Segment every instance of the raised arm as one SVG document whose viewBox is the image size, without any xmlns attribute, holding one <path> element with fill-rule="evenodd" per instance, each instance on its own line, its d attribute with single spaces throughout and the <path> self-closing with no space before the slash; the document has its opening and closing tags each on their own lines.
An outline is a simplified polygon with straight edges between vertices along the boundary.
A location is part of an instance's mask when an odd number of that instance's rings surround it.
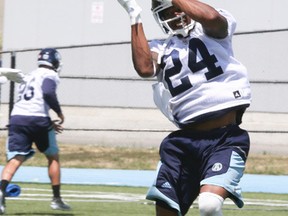
<svg viewBox="0 0 288 216">
<path fill-rule="evenodd" d="M 197 0 L 172 0 L 172 4 L 179 9 L 189 16 L 191 18 L 202 25 L 205 32 L 208 35 L 215 38 L 224 38 L 227 36 L 228 32 L 228 24 L 226 18 L 223 16 L 216 10 L 212 7 L 208 5 Z"/>
<path fill-rule="evenodd" d="M 131 40 L 132 52 L 132 56 L 134 67 L 138 74 L 142 77 L 149 77 L 153 76 L 155 70 L 153 64 L 153 56 L 151 52 L 145 35 L 143 30 L 143 26 L 142 23 L 140 23 L 131 26 Z M 155 63 L 156 66 L 157 59 L 156 52 L 154 55 Z"/>
<path fill-rule="evenodd" d="M 151 53 L 149 45 L 144 32 L 142 21 L 140 15 L 141 10 L 142 10 L 135 0 L 117 0 L 127 12 L 129 14 L 131 23 L 131 38 L 132 58 L 134 67 L 140 77 L 150 77 L 154 75 L 156 70 L 156 66 L 154 67 L 153 61 L 157 62 L 157 54 Z"/>
</svg>

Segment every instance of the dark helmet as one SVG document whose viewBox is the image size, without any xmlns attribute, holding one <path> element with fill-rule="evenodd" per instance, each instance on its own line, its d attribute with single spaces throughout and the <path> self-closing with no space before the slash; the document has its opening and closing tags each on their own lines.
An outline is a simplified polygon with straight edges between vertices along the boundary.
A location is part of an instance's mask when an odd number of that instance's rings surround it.
<svg viewBox="0 0 288 216">
<path fill-rule="evenodd" d="M 61 57 L 60 53 L 55 49 L 53 48 L 43 48 L 38 55 L 38 60 L 37 58 L 38 66 L 45 65 L 43 66 L 47 66 L 50 67 L 56 71 L 56 72 L 60 72 L 62 66 Z"/>
</svg>

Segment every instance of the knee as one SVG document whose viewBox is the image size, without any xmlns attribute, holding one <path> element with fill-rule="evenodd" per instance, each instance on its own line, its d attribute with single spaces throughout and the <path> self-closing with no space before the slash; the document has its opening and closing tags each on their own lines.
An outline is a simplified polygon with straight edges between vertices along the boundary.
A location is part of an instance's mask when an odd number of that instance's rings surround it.
<svg viewBox="0 0 288 216">
<path fill-rule="evenodd" d="M 204 192 L 199 195 L 199 197 L 198 201 L 200 214 L 202 216 L 222 216 L 222 207 L 224 200 L 222 197 L 216 194 L 208 192 Z"/>
</svg>

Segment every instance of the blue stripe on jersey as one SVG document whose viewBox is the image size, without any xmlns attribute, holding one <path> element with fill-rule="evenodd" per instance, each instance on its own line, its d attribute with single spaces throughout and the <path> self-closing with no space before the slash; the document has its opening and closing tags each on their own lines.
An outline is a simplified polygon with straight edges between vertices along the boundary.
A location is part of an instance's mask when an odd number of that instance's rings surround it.
<svg viewBox="0 0 288 216">
<path fill-rule="evenodd" d="M 53 79 L 45 78 L 42 85 L 43 97 L 45 101 L 53 111 L 54 111 L 58 114 L 59 113 L 61 113 L 61 108 L 58 101 L 56 93 L 56 86 L 57 88 L 55 81 L 51 80 Z"/>
</svg>

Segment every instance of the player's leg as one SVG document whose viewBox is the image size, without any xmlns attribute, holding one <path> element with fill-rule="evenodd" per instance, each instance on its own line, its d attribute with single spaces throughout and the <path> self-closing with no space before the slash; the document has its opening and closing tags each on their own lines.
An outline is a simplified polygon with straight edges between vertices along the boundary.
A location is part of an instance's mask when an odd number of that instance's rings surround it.
<svg viewBox="0 0 288 216">
<path fill-rule="evenodd" d="M 5 212 L 5 202 L 6 190 L 14 175 L 25 159 L 25 157 L 23 156 L 15 156 L 15 157 L 8 161 L 8 162 L 5 166 L 2 171 L 1 182 L 0 202 L 0 214 L 4 214 Z"/>
<path fill-rule="evenodd" d="M 69 210 L 72 208 L 66 203 L 62 201 L 60 190 L 61 192 L 61 168 L 59 158 L 59 150 L 56 139 L 56 135 L 54 129 L 50 130 L 44 129 L 38 131 L 37 136 L 35 139 L 35 143 L 38 149 L 46 156 L 48 164 L 48 175 L 50 179 L 52 189 L 53 197 L 51 204 L 51 208 L 57 210 Z"/>
<path fill-rule="evenodd" d="M 59 210 L 70 210 L 71 208 L 69 205 L 62 200 L 60 190 L 61 192 L 61 171 L 59 159 L 59 155 L 57 154 L 53 155 L 46 155 L 48 162 L 48 173 L 51 183 L 53 198 L 50 206 L 51 206 L 52 209 Z"/>
<path fill-rule="evenodd" d="M 46 155 L 46 156 L 48 163 L 48 175 L 50 179 L 51 183 L 52 186 L 56 185 L 60 185 L 61 178 L 60 169 L 59 155 L 57 154 L 53 155 Z"/>
<path fill-rule="evenodd" d="M 59 152 L 59 149 L 57 144 L 56 137 L 54 130 L 50 130 L 45 128 L 37 128 L 35 134 L 36 134 L 35 139 L 35 143 L 39 151 L 45 155 L 47 159 L 48 165 L 47 163 L 48 171 L 48 175 L 52 186 L 56 185 L 60 185 L 60 177 L 61 179 L 60 172 Z M 56 192 L 59 193 L 61 192 Z"/>
<path fill-rule="evenodd" d="M 214 215 L 217 216 L 222 216 L 222 207 L 224 200 L 228 197 L 232 199 L 240 209 L 243 205 L 241 190 L 239 184 L 244 172 L 246 159 L 249 151 L 249 138 L 247 132 L 242 130 L 237 126 L 232 126 L 219 130 L 226 130 L 223 137 L 226 137 L 226 140 L 220 139 L 218 143 L 213 145 L 214 146 L 209 155 L 209 159 L 203 161 L 206 165 L 203 170 L 203 175 L 206 177 L 200 182 L 201 186 L 199 198 L 199 209 L 202 216 Z"/>
<path fill-rule="evenodd" d="M 5 210 L 5 202 L 6 190 L 14 175 L 23 162 L 24 162 L 25 158 L 24 156 L 15 156 L 15 157 L 8 161 L 8 162 L 5 166 L 2 171 L 1 182 L 0 202 L 0 214 L 4 214 Z"/>
<path fill-rule="evenodd" d="M 180 204 L 179 204 L 177 195 L 175 183 L 172 183 L 171 179 L 169 179 L 169 175 L 173 179 L 172 174 L 169 173 L 169 166 L 166 165 L 161 162 L 158 163 L 156 178 L 155 181 L 148 191 L 146 197 L 149 200 L 155 201 L 156 202 L 156 206 L 155 208 L 156 212 L 156 216 L 178 216 L 178 212 L 180 212 Z M 175 172 L 174 174 L 174 178 L 177 179 L 179 178 L 175 176 Z"/>
<path fill-rule="evenodd" d="M 5 210 L 5 200 L 6 190 L 8 185 L 11 181 L 14 175 L 17 171 L 24 161 L 33 156 L 35 152 L 31 147 L 32 143 L 29 137 L 29 130 L 27 130 L 27 128 L 19 126 L 11 125 L 9 127 L 9 133 L 6 145 L 7 145 L 7 153 L 6 151 L 8 161 L 4 168 L 3 168 L 1 176 L 1 182 L 0 205 L 0 214 L 4 214 Z"/>
<path fill-rule="evenodd" d="M 10 182 L 18 169 L 22 164 L 24 161 L 33 156 L 35 152 L 32 148 L 32 143 L 29 137 L 29 133 L 27 132 L 27 128 L 19 126 L 11 125 L 9 127 L 9 133 L 6 144 L 7 148 L 7 153 L 6 151 L 7 159 L 7 163 L 3 169 L 2 171 L 2 175 L 1 177 L 2 181 L 6 181 Z"/>
<path fill-rule="evenodd" d="M 4 179 L 10 181 L 11 181 L 18 168 L 21 166 L 24 161 L 31 157 L 35 154 L 35 152 L 32 148 L 32 142 L 29 133 L 29 129 L 25 127 L 14 125 L 10 125 L 9 128 L 9 132 L 6 144 L 7 150 L 6 154 L 7 156 L 7 163 L 2 171 L 2 180 Z"/>
<path fill-rule="evenodd" d="M 191 158 L 191 153 L 187 148 L 191 142 L 191 138 L 185 138 L 185 131 L 184 134 L 173 133 L 164 139 L 160 147 L 160 152 L 161 162 L 159 162 L 155 181 L 148 191 L 146 197 L 147 199 L 156 201 L 156 216 L 174 216 L 185 215 L 188 211 L 193 202 L 198 196 L 200 189 L 200 178 L 198 174 L 198 168 L 199 164 Z M 192 142 L 190 146 L 194 146 Z"/>
<path fill-rule="evenodd" d="M 201 216 L 222 216 L 222 206 L 224 201 L 228 196 L 229 194 L 224 188 L 216 186 L 210 185 L 206 185 L 202 186 L 198 200 L 199 209 L 200 213 Z"/>
<path fill-rule="evenodd" d="M 22 164 L 25 160 L 25 156 L 19 155 L 18 155 L 13 158 L 9 160 L 5 166 L 2 171 L 1 181 L 5 180 L 9 182 L 11 181 L 14 175 L 18 169 Z"/>
<path fill-rule="evenodd" d="M 177 216 L 179 215 L 177 210 L 176 212 L 175 210 L 168 207 L 167 209 L 167 207 L 163 207 L 156 203 L 156 216 Z"/>
</svg>

